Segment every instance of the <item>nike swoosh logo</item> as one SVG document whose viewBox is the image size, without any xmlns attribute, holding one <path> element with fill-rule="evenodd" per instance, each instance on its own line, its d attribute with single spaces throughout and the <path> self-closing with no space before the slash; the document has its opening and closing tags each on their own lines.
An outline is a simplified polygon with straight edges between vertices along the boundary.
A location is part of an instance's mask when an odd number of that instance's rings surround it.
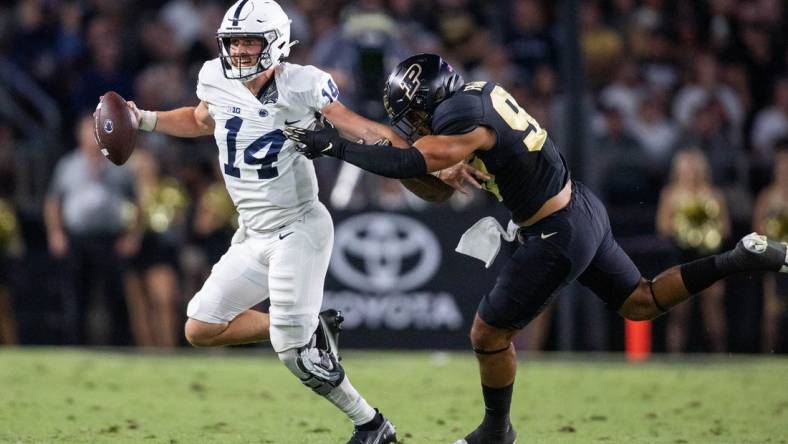
<svg viewBox="0 0 788 444">
<path fill-rule="evenodd" d="M 298 120 L 290 121 L 285 120 L 284 123 L 286 125 L 290 125 L 294 124 L 301 121 L 300 120 L 299 118 Z"/>
<path fill-rule="evenodd" d="M 548 234 L 541 233 L 541 239 L 547 239 L 551 237 L 556 234 L 557 234 L 557 232 L 553 232 Z"/>
<path fill-rule="evenodd" d="M 324 152 L 329 150 L 333 148 L 333 144 L 331 141 L 326 148 L 321 151 Z"/>
<path fill-rule="evenodd" d="M 287 232 L 289 233 L 281 234 L 279 235 L 279 239 L 282 240 L 294 233 L 295 232 Z"/>
</svg>

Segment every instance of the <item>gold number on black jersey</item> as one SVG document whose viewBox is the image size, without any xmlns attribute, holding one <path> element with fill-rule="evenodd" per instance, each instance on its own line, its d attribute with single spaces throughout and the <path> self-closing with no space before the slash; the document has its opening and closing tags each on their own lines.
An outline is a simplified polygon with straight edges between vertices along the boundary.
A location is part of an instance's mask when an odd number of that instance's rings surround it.
<svg viewBox="0 0 788 444">
<path fill-rule="evenodd" d="M 519 131 L 525 131 L 525 136 L 523 139 L 523 143 L 528 150 L 532 152 L 541 150 L 547 136 L 547 132 L 521 107 L 517 103 L 513 97 L 505 90 L 501 87 L 496 85 L 491 92 L 491 100 L 494 108 L 504 121 L 513 129 Z"/>
</svg>

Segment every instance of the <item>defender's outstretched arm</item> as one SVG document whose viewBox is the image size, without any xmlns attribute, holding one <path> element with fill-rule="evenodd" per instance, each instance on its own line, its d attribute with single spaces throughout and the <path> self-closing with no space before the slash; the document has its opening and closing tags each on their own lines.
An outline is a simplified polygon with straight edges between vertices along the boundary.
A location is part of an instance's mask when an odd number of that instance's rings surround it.
<svg viewBox="0 0 788 444">
<path fill-rule="evenodd" d="M 484 127 L 479 127 L 467 133 L 459 135 L 437 136 L 433 135 L 421 137 L 412 147 L 401 149 L 385 146 L 357 144 L 341 138 L 335 129 L 327 128 L 317 131 L 312 131 L 299 128 L 289 127 L 284 130 L 287 137 L 301 144 L 298 151 L 310 158 L 326 155 L 339 158 L 373 173 L 392 178 L 414 178 L 452 166 L 465 159 L 478 150 L 487 150 L 495 144 L 495 137 L 492 131 Z"/>
</svg>

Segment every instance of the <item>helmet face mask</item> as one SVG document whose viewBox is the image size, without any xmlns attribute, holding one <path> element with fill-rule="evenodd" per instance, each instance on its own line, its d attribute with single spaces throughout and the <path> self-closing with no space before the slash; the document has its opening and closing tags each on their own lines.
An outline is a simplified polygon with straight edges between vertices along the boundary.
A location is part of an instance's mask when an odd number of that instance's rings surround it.
<svg viewBox="0 0 788 444">
<path fill-rule="evenodd" d="M 395 131 L 409 142 L 413 143 L 421 137 L 432 134 L 431 123 L 431 115 L 424 111 L 410 109 L 405 114 L 395 121 L 392 120 L 392 125 Z"/>
<path fill-rule="evenodd" d="M 290 20 L 278 4 L 271 0 L 240 0 L 229 8 L 222 21 L 217 32 L 217 40 L 222 67 L 226 78 L 247 81 L 252 80 L 268 69 L 288 56 L 292 44 L 290 40 Z M 232 53 L 231 45 L 232 39 L 249 39 L 252 38 L 262 40 L 261 52 L 257 54 L 247 54 L 257 60 L 250 64 L 241 63 L 241 56 Z"/>
<path fill-rule="evenodd" d="M 432 54 L 418 54 L 403 61 L 393 70 L 385 84 L 383 98 L 384 106 L 394 128 L 409 141 L 413 142 L 420 137 L 432 133 L 431 124 L 432 116 L 438 105 L 452 94 L 460 89 L 464 82 L 461 76 L 454 71 L 452 67 L 439 56 Z"/>
</svg>

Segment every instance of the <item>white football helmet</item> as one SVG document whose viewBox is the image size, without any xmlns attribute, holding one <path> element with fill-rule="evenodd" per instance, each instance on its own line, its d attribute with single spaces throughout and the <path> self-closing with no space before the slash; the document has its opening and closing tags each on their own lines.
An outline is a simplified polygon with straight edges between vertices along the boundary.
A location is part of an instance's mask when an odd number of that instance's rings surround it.
<svg viewBox="0 0 788 444">
<path fill-rule="evenodd" d="M 229 8 L 222 20 L 217 32 L 217 38 L 224 74 L 227 79 L 251 80 L 273 65 L 289 55 L 290 47 L 298 42 L 290 42 L 290 20 L 278 3 L 272 0 L 239 0 Z M 234 65 L 231 58 L 230 47 L 231 38 L 241 38 L 252 37 L 261 38 L 263 42 L 263 47 L 255 65 L 243 67 Z"/>
</svg>

